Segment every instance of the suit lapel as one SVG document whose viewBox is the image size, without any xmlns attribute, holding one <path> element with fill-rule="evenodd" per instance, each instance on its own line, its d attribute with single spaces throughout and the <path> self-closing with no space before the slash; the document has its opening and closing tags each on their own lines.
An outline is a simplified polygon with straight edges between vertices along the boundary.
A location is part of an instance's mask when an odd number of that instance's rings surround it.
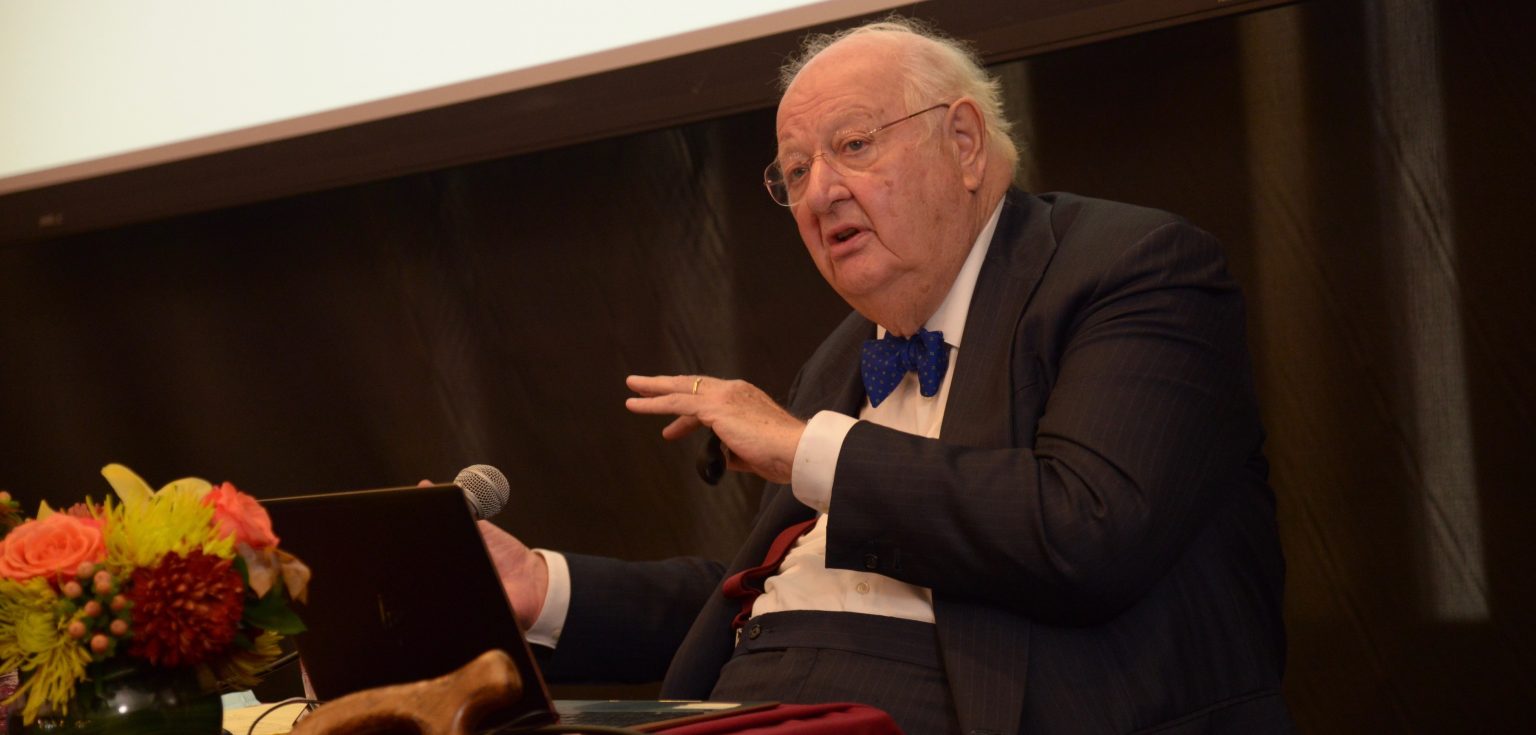
<svg viewBox="0 0 1536 735">
<path fill-rule="evenodd" d="M 944 443 L 984 447 L 1012 447 L 1011 378 L 1015 329 L 1057 245 L 1049 229 L 1048 207 L 1041 201 L 1014 188 L 1005 198 L 1002 215 L 978 278 L 967 315 L 966 326 L 952 382 L 941 433 Z"/>
</svg>

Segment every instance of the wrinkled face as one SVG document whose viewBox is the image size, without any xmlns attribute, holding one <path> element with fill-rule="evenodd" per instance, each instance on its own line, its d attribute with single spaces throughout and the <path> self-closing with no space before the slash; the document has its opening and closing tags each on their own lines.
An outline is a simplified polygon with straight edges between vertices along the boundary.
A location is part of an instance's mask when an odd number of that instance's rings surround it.
<svg viewBox="0 0 1536 735">
<path fill-rule="evenodd" d="M 898 298 L 925 299 L 936 289 L 947 289 L 950 275 L 940 265 L 956 247 L 970 247 L 963 234 L 967 193 L 952 151 L 946 144 L 944 132 L 950 110 L 932 111 L 876 134 L 878 157 L 866 171 L 843 170 L 821 158 L 814 159 L 805 177 L 805 189 L 791 209 L 805 245 L 824 278 L 849 303 L 868 317 L 870 300 Z M 784 95 L 777 116 L 779 162 L 802 160 L 825 153 L 850 131 L 865 131 L 896 121 L 922 108 L 907 110 L 897 46 L 854 37 L 828 48 L 808 63 Z M 951 100 L 931 100 L 922 107 Z"/>
</svg>

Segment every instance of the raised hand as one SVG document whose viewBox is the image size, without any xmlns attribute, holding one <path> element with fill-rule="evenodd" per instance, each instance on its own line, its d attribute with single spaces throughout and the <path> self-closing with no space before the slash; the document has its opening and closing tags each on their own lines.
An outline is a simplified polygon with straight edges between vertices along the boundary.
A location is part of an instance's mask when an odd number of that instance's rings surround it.
<svg viewBox="0 0 1536 735">
<path fill-rule="evenodd" d="M 682 375 L 678 376 L 628 376 L 626 385 L 639 395 L 626 400 L 626 408 L 634 413 L 678 416 L 661 432 L 666 439 L 673 440 L 686 436 L 702 426 L 710 427 L 729 450 L 729 467 L 734 470 L 753 472 L 772 482 L 785 483 L 790 482 L 794 455 L 806 424 L 792 416 L 758 388 L 742 380 L 726 380 L 704 376 Z"/>
</svg>

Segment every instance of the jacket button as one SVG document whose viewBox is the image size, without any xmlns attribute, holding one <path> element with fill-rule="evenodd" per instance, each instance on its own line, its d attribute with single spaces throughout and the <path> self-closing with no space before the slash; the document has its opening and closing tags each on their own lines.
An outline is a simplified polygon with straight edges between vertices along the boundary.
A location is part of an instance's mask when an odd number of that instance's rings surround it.
<svg viewBox="0 0 1536 735">
<path fill-rule="evenodd" d="M 753 623 L 750 627 L 748 633 L 748 639 L 757 639 L 761 633 L 761 625 Z"/>
<path fill-rule="evenodd" d="M 875 570 L 879 568 L 879 557 L 875 554 L 871 553 L 864 556 L 864 567 L 869 570 Z"/>
</svg>

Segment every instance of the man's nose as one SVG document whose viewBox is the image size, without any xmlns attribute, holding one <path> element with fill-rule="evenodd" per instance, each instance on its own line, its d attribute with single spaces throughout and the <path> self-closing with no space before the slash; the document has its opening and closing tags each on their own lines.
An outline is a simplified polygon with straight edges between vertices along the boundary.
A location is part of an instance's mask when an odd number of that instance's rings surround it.
<svg viewBox="0 0 1536 735">
<path fill-rule="evenodd" d="M 844 173 L 824 155 L 814 158 L 807 176 L 805 190 L 803 196 L 805 205 L 810 207 L 812 211 L 821 212 L 829 210 L 833 204 L 849 196 Z"/>
</svg>

